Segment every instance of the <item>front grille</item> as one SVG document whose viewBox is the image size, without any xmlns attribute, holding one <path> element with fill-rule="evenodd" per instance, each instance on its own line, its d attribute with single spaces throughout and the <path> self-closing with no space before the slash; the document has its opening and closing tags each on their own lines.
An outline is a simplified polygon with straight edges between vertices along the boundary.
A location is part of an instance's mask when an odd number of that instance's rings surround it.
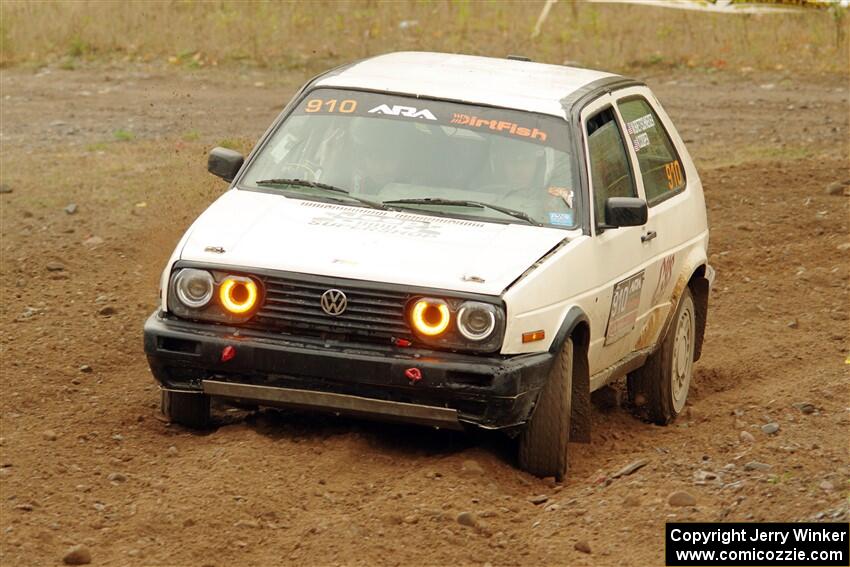
<svg viewBox="0 0 850 567">
<path fill-rule="evenodd" d="M 312 275 L 308 281 L 296 277 L 262 276 L 265 289 L 265 302 L 253 319 L 254 326 L 267 330 L 280 331 L 288 334 L 371 342 L 387 342 L 392 338 L 413 339 L 405 317 L 406 305 L 411 296 L 408 292 L 369 288 L 367 284 L 342 280 L 316 278 Z M 347 306 L 342 315 L 330 316 L 321 308 L 321 294 L 330 289 L 337 289 L 346 294 Z"/>
</svg>

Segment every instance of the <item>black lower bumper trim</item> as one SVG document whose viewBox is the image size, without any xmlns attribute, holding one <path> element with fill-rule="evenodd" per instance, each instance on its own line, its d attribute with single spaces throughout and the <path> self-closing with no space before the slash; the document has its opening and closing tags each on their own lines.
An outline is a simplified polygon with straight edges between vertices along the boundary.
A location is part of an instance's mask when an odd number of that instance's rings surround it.
<svg viewBox="0 0 850 567">
<path fill-rule="evenodd" d="M 164 388 L 188 391 L 207 391 L 212 395 L 233 398 L 245 398 L 234 393 L 241 386 L 255 386 L 264 397 L 255 401 L 269 405 L 288 405 L 341 413 L 344 408 L 335 407 L 345 400 L 352 402 L 351 413 L 445 427 L 436 423 L 452 414 L 457 422 L 495 429 L 512 428 L 527 422 L 552 361 L 552 354 L 542 353 L 509 357 L 472 355 L 386 346 L 323 343 L 241 328 L 176 320 L 156 311 L 145 323 L 144 337 L 145 349 L 153 375 Z M 407 411 L 414 407 L 432 409 L 433 415 L 423 412 L 424 420 Z M 411 381 L 406 371 L 412 368 L 420 370 L 421 380 Z M 235 356 L 225 362 L 221 353 L 228 346 L 234 348 Z M 293 393 L 297 391 L 316 394 L 307 401 L 306 393 L 296 400 Z M 320 394 L 336 394 L 346 398 L 324 397 Z"/>
</svg>

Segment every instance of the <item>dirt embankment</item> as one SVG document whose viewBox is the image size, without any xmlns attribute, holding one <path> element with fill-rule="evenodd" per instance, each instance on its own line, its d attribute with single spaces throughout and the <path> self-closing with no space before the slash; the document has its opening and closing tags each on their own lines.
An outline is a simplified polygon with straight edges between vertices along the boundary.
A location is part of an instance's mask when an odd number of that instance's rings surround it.
<svg viewBox="0 0 850 567">
<path fill-rule="evenodd" d="M 711 261 L 718 272 L 703 359 L 698 363 L 689 408 L 678 422 L 664 429 L 634 420 L 624 409 L 593 410 L 593 444 L 572 446 L 570 478 L 560 486 L 516 471 L 506 445 L 494 436 L 471 437 L 425 429 L 281 412 L 227 413 L 218 429 L 201 435 L 164 423 L 158 414 L 158 396 L 141 351 L 141 324 L 154 305 L 159 271 L 182 231 L 223 187 L 203 172 L 205 150 L 225 139 L 255 139 L 268 124 L 302 77 L 212 72 L 184 75 L 148 68 L 3 73 L 1 304 L 2 396 L 0 403 L 0 561 L 5 565 L 59 565 L 70 545 L 85 545 L 96 565 L 266 565 L 290 562 L 326 565 L 490 564 L 661 565 L 664 521 L 848 519 L 848 278 L 848 198 L 840 183 L 850 178 L 846 78 L 822 77 L 804 81 L 786 75 L 680 74 L 646 77 L 681 128 L 702 171 L 712 228 Z M 668 496 L 679 489 L 695 498 L 696 506 L 670 506 Z M 621 467 L 644 458 L 648 464 L 629 476 L 611 478 Z M 762 430 L 769 422 L 780 426 L 772 435 Z"/>
</svg>

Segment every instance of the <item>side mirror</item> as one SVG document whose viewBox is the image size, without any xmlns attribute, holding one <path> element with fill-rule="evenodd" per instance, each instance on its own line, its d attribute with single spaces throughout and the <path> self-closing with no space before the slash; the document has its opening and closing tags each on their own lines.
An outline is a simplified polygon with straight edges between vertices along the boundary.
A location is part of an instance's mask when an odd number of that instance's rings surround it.
<svg viewBox="0 0 850 567">
<path fill-rule="evenodd" d="M 605 203 L 605 224 L 604 228 L 613 228 L 631 226 L 641 226 L 647 223 L 648 211 L 647 204 L 643 199 L 632 197 L 609 197 Z"/>
<path fill-rule="evenodd" d="M 214 147 L 209 154 L 207 168 L 209 172 L 229 182 L 233 180 L 244 162 L 244 158 L 240 153 L 230 149 L 221 147 Z"/>
</svg>

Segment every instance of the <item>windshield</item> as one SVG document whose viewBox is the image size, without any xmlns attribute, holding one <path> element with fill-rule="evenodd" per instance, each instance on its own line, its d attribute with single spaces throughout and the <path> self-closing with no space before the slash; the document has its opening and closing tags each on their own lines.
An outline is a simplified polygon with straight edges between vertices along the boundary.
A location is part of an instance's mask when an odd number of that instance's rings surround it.
<svg viewBox="0 0 850 567">
<path fill-rule="evenodd" d="M 427 213 L 492 221 L 539 224 L 572 229 L 579 220 L 576 173 L 565 122 L 557 117 L 520 111 L 422 99 L 391 94 L 318 88 L 307 95 L 274 133 L 240 181 L 240 186 L 280 192 L 299 198 L 343 200 L 357 206 L 386 203 L 389 208 L 409 209 Z M 344 190 L 335 193 L 316 187 L 316 183 Z M 301 180 L 315 183 L 286 184 L 285 180 Z"/>
</svg>

